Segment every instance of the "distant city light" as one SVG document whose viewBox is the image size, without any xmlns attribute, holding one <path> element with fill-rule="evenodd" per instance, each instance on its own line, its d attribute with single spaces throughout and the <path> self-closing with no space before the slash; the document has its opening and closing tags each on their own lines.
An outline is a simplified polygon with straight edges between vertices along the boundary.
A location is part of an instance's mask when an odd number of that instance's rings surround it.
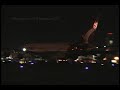
<svg viewBox="0 0 120 90">
<path fill-rule="evenodd" d="M 85 67 L 86 71 L 88 68 L 89 67 Z"/>
<path fill-rule="evenodd" d="M 97 46 L 96 48 L 98 48 Z"/>
<path fill-rule="evenodd" d="M 95 55 L 91 55 L 93 56 L 93 60 L 96 60 L 96 56 Z"/>
<path fill-rule="evenodd" d="M 102 54 L 97 54 L 95 55 L 100 56 Z"/>
<path fill-rule="evenodd" d="M 100 64 L 103 66 L 105 64 Z"/>
<path fill-rule="evenodd" d="M 117 63 L 117 61 L 115 60 L 111 60 L 112 63 Z"/>
<path fill-rule="evenodd" d="M 84 62 L 79 62 L 82 63 Z"/>
<path fill-rule="evenodd" d="M 23 68 L 22 64 L 21 66 L 20 64 L 20 68 Z"/>
<path fill-rule="evenodd" d="M 115 64 L 112 64 L 112 66 L 115 66 Z"/>
<path fill-rule="evenodd" d="M 103 60 L 107 60 L 106 56 L 104 59 L 103 57 Z"/>
<path fill-rule="evenodd" d="M 33 65 L 35 63 L 29 63 Z"/>
<path fill-rule="evenodd" d="M 110 32 L 106 34 L 111 35 L 114 34 Z"/>
<path fill-rule="evenodd" d="M 61 61 L 63 60 L 59 60 L 57 61 Z"/>
<path fill-rule="evenodd" d="M 79 60 L 76 60 L 78 59 L 74 60 L 76 62 Z"/>
<path fill-rule="evenodd" d="M 105 45 L 104 47 L 106 47 Z"/>
<path fill-rule="evenodd" d="M 23 48 L 24 53 L 26 50 L 26 48 Z"/>
<path fill-rule="evenodd" d="M 20 64 L 23 64 L 25 62 L 23 61 L 19 61 Z"/>
<path fill-rule="evenodd" d="M 6 61 L 1 61 L 4 62 Z"/>
<path fill-rule="evenodd" d="M 7 60 L 10 61 L 11 63 L 11 60 Z"/>
<path fill-rule="evenodd" d="M 96 61 L 92 61 L 91 63 L 96 63 Z"/>
<path fill-rule="evenodd" d="M 109 40 L 109 43 L 112 44 L 113 44 L 113 40 Z"/>
<path fill-rule="evenodd" d="M 109 49 L 104 50 L 107 51 L 109 51 Z"/>
<path fill-rule="evenodd" d="M 119 57 L 114 57 L 115 60 L 119 60 Z"/>
</svg>

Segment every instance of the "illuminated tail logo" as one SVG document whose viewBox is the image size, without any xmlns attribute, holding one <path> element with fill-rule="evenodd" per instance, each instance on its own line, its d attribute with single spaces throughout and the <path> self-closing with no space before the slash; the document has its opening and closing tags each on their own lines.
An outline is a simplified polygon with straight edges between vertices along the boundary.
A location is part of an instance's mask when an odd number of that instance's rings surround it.
<svg viewBox="0 0 120 90">
<path fill-rule="evenodd" d="M 95 21 L 93 25 L 93 29 L 95 29 L 96 30 L 98 25 L 98 21 Z"/>
<path fill-rule="evenodd" d="M 98 21 L 95 21 L 92 28 L 89 30 L 88 31 L 84 36 L 82 36 L 84 40 L 85 43 L 88 43 L 89 38 L 92 33 L 96 30 L 98 25 Z"/>
</svg>

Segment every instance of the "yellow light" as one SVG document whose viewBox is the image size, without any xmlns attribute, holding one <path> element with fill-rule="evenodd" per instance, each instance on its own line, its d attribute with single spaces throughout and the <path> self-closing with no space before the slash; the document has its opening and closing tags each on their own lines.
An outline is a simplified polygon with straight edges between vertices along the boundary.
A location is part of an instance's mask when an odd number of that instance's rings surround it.
<svg viewBox="0 0 120 90">
<path fill-rule="evenodd" d="M 115 60 L 111 60 L 112 63 L 117 63 L 117 61 Z"/>
<path fill-rule="evenodd" d="M 23 61 L 19 61 L 20 64 L 23 64 L 25 62 Z"/>
<path fill-rule="evenodd" d="M 115 60 L 119 60 L 119 57 L 114 57 Z"/>
</svg>

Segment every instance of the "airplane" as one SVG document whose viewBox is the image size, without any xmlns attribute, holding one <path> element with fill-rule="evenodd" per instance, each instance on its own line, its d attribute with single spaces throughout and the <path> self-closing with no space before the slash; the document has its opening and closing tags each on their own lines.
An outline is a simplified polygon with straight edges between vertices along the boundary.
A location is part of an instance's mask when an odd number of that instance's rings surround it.
<svg viewBox="0 0 120 90">
<path fill-rule="evenodd" d="M 66 57 L 68 58 L 70 56 L 74 54 L 75 55 L 76 53 L 76 58 L 77 56 L 76 52 L 75 54 L 74 52 L 83 50 L 91 50 L 96 47 L 94 47 L 94 46 L 89 43 L 89 39 L 92 33 L 97 29 L 98 25 L 98 19 L 96 19 L 93 24 L 93 26 L 87 31 L 88 32 L 84 34 L 86 35 L 82 35 L 83 41 L 83 43 L 79 43 L 75 44 L 75 43 L 71 45 L 69 42 L 65 42 L 51 43 L 36 43 L 26 44 L 22 47 L 26 48 L 26 50 L 31 52 L 38 53 L 42 56 L 45 57 L 50 57 L 48 56 L 52 57 L 51 56 L 55 58 L 62 58 Z M 72 51 L 72 54 L 71 53 Z"/>
</svg>

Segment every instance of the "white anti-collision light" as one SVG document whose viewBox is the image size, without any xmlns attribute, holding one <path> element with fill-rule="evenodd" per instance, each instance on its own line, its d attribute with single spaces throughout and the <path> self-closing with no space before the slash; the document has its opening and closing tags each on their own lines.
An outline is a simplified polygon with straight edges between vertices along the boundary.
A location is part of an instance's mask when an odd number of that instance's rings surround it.
<svg viewBox="0 0 120 90">
<path fill-rule="evenodd" d="M 27 49 L 25 48 L 23 48 L 24 53 Z"/>
</svg>

